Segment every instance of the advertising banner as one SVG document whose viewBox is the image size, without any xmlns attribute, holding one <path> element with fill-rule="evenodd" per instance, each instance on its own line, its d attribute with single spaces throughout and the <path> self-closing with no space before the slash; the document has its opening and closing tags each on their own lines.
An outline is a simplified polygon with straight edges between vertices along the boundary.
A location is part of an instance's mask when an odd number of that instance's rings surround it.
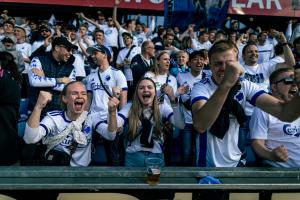
<svg viewBox="0 0 300 200">
<path fill-rule="evenodd" d="M 250 15 L 276 16 L 289 17 L 300 17 L 300 0 L 230 0 L 230 2 L 228 12 L 229 14 Z"/>
<path fill-rule="evenodd" d="M 0 0 L 0 2 L 7 3 L 25 3 L 38 4 L 59 5 L 76 6 L 93 7 L 106 8 L 104 7 L 112 8 L 114 5 L 114 0 L 53 0 L 49 1 L 41 0 Z M 122 0 L 119 7 L 122 8 L 129 9 L 148 10 L 163 11 L 164 9 L 164 0 Z"/>
</svg>

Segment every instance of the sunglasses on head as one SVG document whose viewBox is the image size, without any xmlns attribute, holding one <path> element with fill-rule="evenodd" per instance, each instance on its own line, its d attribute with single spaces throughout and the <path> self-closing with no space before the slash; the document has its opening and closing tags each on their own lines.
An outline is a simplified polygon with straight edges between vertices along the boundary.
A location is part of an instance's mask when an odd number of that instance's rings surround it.
<svg viewBox="0 0 300 200">
<path fill-rule="evenodd" d="M 290 77 L 286 77 L 286 78 L 281 79 L 275 82 L 275 84 L 277 84 L 281 82 L 282 82 L 286 85 L 294 84 L 295 81 L 294 78 Z"/>
</svg>

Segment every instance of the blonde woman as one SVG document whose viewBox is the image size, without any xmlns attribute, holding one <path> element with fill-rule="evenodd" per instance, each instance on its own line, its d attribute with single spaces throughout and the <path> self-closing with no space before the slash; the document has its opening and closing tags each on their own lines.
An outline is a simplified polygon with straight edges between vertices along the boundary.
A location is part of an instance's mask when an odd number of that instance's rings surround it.
<svg viewBox="0 0 300 200">
<path fill-rule="evenodd" d="M 143 77 L 138 83 L 134 94 L 132 103 L 129 103 L 123 107 L 116 116 L 118 124 L 113 128 L 116 130 L 124 126 L 128 122 L 128 131 L 126 132 L 128 143 L 127 141 L 125 160 L 125 166 L 140 167 L 145 165 L 145 159 L 148 157 L 158 157 L 164 160 L 163 147 L 164 149 L 164 134 L 162 124 L 168 121 L 178 128 L 184 128 L 184 120 L 175 97 L 172 89 L 166 91 L 166 92 L 170 99 L 171 107 L 169 104 L 165 103 L 160 104 L 157 99 L 157 90 L 154 82 L 151 78 Z"/>
<path fill-rule="evenodd" d="M 145 77 L 151 78 L 155 83 L 156 87 L 157 93 L 158 98 L 161 103 L 165 101 L 167 103 L 170 105 L 170 100 L 168 96 L 164 94 L 166 94 L 166 90 L 171 90 L 174 92 L 173 96 L 177 90 L 177 83 L 176 79 L 173 75 L 169 74 L 170 60 L 170 56 L 168 52 L 169 51 L 161 51 L 157 53 L 155 58 L 154 65 L 151 70 L 150 72 L 145 73 Z"/>
</svg>

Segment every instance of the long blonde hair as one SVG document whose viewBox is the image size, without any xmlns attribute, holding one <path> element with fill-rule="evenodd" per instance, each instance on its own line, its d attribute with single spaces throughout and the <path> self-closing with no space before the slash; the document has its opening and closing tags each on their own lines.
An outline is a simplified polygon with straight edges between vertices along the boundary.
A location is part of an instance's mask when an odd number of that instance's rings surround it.
<svg viewBox="0 0 300 200">
<path fill-rule="evenodd" d="M 169 52 L 165 50 L 157 52 L 157 54 L 155 56 L 154 63 L 151 69 L 149 70 L 155 74 L 155 76 L 159 75 L 159 66 L 158 61 L 161 57 L 162 55 L 167 54 L 169 55 Z"/>
<path fill-rule="evenodd" d="M 154 82 L 151 78 L 144 77 L 139 80 L 139 81 L 137 85 L 133 96 L 133 100 L 132 105 L 129 112 L 128 118 L 129 128 L 128 132 L 129 138 L 130 140 L 134 140 L 136 138 L 137 134 L 138 126 L 140 126 L 140 122 L 143 114 L 143 106 L 138 96 L 138 88 L 142 80 L 147 80 L 151 82 L 155 88 L 155 95 L 154 97 L 152 111 L 153 109 L 154 126 L 156 135 L 160 136 L 162 133 L 160 119 L 160 114 L 159 103 L 157 99 L 156 92 L 156 87 Z"/>
</svg>

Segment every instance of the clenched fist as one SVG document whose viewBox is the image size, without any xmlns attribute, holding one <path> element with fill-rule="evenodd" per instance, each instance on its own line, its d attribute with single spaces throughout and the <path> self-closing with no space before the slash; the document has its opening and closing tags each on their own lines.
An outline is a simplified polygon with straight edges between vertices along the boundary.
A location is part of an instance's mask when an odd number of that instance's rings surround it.
<svg viewBox="0 0 300 200">
<path fill-rule="evenodd" d="M 52 94 L 49 92 L 44 91 L 40 91 L 36 105 L 36 107 L 40 108 L 38 109 L 43 109 L 47 104 L 49 102 L 52 100 Z"/>
</svg>

